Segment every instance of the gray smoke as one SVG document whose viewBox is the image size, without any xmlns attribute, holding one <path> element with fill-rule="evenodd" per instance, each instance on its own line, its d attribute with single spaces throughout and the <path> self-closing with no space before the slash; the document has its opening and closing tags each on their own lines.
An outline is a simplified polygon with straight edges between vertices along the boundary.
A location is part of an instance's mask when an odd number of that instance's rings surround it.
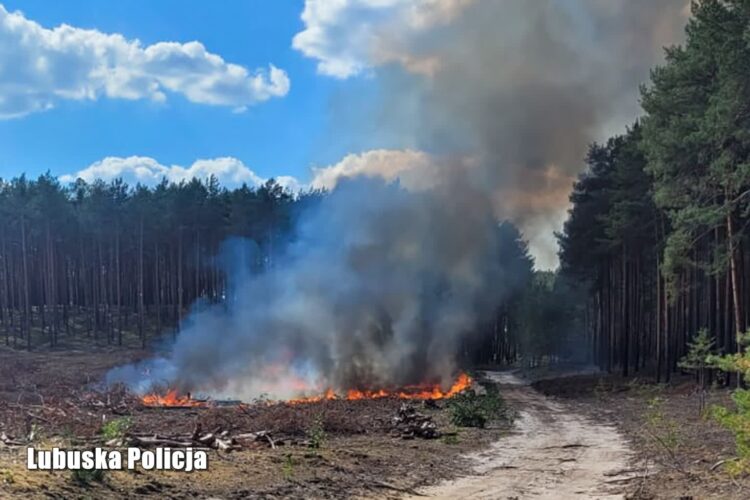
<svg viewBox="0 0 750 500">
<path fill-rule="evenodd" d="M 344 183 L 301 217 L 293 240 L 271 269 L 251 277 L 237 258 L 228 270 L 228 277 L 245 276 L 231 281 L 227 303 L 195 311 L 187 320 L 168 358 L 111 372 L 110 381 L 122 380 L 146 384 L 135 388 L 145 391 L 152 382 L 164 381 L 187 390 L 229 394 L 248 398 L 267 391 L 282 397 L 294 396 L 298 379 L 303 379 L 307 387 L 361 388 L 388 387 L 427 381 L 449 385 L 458 370 L 454 360 L 462 337 L 472 332 L 482 319 L 487 319 L 505 292 L 511 270 L 505 269 L 498 248 L 498 225 L 485 195 L 466 186 L 455 190 L 455 182 L 416 194 L 378 180 L 356 180 Z M 244 250 L 227 254 L 248 255 Z"/>
<path fill-rule="evenodd" d="M 498 253 L 497 221 L 508 216 L 521 224 L 532 238 L 564 212 L 572 179 L 579 172 L 587 143 L 633 119 L 637 113 L 637 85 L 648 77 L 648 68 L 661 58 L 661 46 L 677 41 L 684 24 L 686 0 L 543 0 L 461 1 L 461 9 L 447 22 L 409 37 L 390 32 L 388 26 L 372 28 L 370 53 L 383 100 L 367 110 L 351 104 L 352 95 L 341 94 L 332 114 L 337 125 L 376 139 L 399 137 L 437 156 L 463 159 L 442 161 L 427 173 L 435 178 L 429 189 L 410 191 L 372 179 L 343 182 L 297 223 L 294 239 L 270 269 L 254 276 L 240 264 L 230 266 L 231 292 L 225 304 L 197 310 L 187 320 L 168 357 L 112 371 L 109 379 L 138 382 L 140 391 L 161 380 L 188 389 L 249 398 L 265 391 L 281 397 L 295 396 L 302 387 L 361 388 L 398 385 L 431 380 L 447 384 L 456 374 L 456 355 L 462 339 L 478 327 L 507 292 L 512 273 Z"/>
<path fill-rule="evenodd" d="M 564 217 L 573 180 L 582 168 L 587 145 L 621 131 L 639 115 L 638 86 L 649 78 L 649 69 L 663 59 L 663 47 L 681 42 L 690 0 L 431 0 L 435 5 L 452 6 L 459 11 L 449 22 L 427 30 L 415 30 L 405 37 L 392 34 L 395 18 L 374 27 L 371 36 L 377 46 L 370 55 L 381 100 L 362 109 L 359 94 L 341 93 L 337 98 L 331 126 L 360 131 L 358 144 L 401 143 L 433 153 L 472 156 L 481 166 L 473 171 L 477 184 L 492 190 L 496 213 L 521 225 L 544 265 L 554 265 L 556 249 L 552 232 Z M 350 24 L 372 17 L 368 12 L 344 20 Z M 335 36 L 347 26 L 343 23 L 328 29 Z M 341 47 L 351 45 L 351 40 L 340 40 Z"/>
</svg>

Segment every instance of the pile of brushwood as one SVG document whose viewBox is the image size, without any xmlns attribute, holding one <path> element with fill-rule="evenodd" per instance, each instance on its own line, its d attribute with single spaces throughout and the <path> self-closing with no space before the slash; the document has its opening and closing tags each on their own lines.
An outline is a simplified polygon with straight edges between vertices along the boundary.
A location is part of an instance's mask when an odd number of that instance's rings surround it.
<svg viewBox="0 0 750 500">
<path fill-rule="evenodd" d="M 432 417 L 418 412 L 411 404 L 404 403 L 400 407 L 396 415 L 393 419 L 394 428 L 391 434 L 404 439 L 412 439 L 416 437 L 427 439 L 433 439 L 438 438 L 442 435 Z"/>
</svg>

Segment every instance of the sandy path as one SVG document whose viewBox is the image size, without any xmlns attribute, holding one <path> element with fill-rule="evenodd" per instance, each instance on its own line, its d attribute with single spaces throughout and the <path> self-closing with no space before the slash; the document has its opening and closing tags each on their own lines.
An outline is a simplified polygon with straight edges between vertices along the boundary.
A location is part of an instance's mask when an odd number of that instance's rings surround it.
<svg viewBox="0 0 750 500">
<path fill-rule="evenodd" d="M 575 412 L 573 408 L 558 403 L 542 395 L 510 373 L 490 373 L 489 376 L 502 385 L 501 392 L 508 402 L 521 411 L 512 434 L 496 442 L 488 449 L 470 456 L 475 462 L 474 474 L 418 491 L 430 498 L 451 499 L 620 499 L 625 497 L 616 490 L 634 473 L 627 471 L 630 452 L 627 443 L 614 427 L 590 420 Z"/>
</svg>

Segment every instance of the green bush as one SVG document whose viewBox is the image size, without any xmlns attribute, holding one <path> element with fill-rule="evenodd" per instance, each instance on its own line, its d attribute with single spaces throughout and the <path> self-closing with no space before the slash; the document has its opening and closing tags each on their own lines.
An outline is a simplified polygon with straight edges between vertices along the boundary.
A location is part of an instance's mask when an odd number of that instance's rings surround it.
<svg viewBox="0 0 750 500">
<path fill-rule="evenodd" d="M 698 409 L 699 413 L 703 412 L 705 408 L 705 396 L 706 382 L 708 371 L 711 367 L 709 363 L 714 351 L 714 340 L 711 338 L 707 329 L 704 328 L 699 330 L 697 335 L 688 343 L 689 349 L 687 354 L 682 358 L 678 364 L 680 368 L 696 373 L 698 377 Z"/>
<path fill-rule="evenodd" d="M 709 415 L 721 425 L 732 432 L 734 436 L 737 455 L 737 459 L 727 462 L 727 469 L 731 474 L 736 475 L 750 471 L 750 391 L 743 389 L 736 389 L 731 396 L 736 406 L 736 410 L 733 411 L 721 406 L 717 405 L 712 406 L 709 411 Z"/>
<path fill-rule="evenodd" d="M 113 419 L 103 424 L 101 429 L 101 433 L 105 439 L 110 440 L 123 438 L 132 425 L 132 419 L 129 417 L 122 417 L 120 418 Z"/>
<path fill-rule="evenodd" d="M 455 425 L 461 427 L 476 427 L 483 428 L 491 419 L 502 418 L 509 419 L 509 413 L 504 401 L 497 390 L 494 386 L 487 386 L 487 394 L 478 394 L 473 390 L 469 390 L 459 394 L 451 399 L 449 405 L 451 412 L 451 422 Z"/>
<path fill-rule="evenodd" d="M 11 484 L 15 483 L 15 477 L 12 471 L 7 469 L 3 469 L 5 470 L 0 470 L 0 484 Z"/>
<path fill-rule="evenodd" d="M 457 434 L 444 434 L 442 438 L 443 443 L 449 445 L 455 445 L 459 444 L 460 440 Z"/>
<path fill-rule="evenodd" d="M 709 410 L 708 415 L 734 434 L 737 458 L 727 463 L 727 470 L 733 474 L 738 474 L 750 472 L 750 390 L 738 388 L 732 394 L 732 399 L 735 405 L 733 410 L 717 405 L 712 406 Z M 750 383 L 750 352 L 746 347 L 750 342 L 750 330 L 740 337 L 741 353 L 721 356 L 711 355 L 707 356 L 707 364 L 726 372 L 735 372 L 741 375 L 746 383 Z"/>
<path fill-rule="evenodd" d="M 282 473 L 285 480 L 292 480 L 294 473 L 294 467 L 295 463 L 293 458 L 291 454 L 287 453 L 285 457 L 284 461 L 282 465 Z"/>
<path fill-rule="evenodd" d="M 320 449 L 323 445 L 326 438 L 326 434 L 324 428 L 323 419 L 321 415 L 315 417 L 310 427 L 307 431 L 307 435 L 309 442 L 308 447 L 315 449 Z"/>
<path fill-rule="evenodd" d="M 661 445 L 670 456 L 675 457 L 682 440 L 677 422 L 666 415 L 663 408 L 664 400 L 659 397 L 653 397 L 647 403 L 647 409 L 645 413 L 646 421 L 646 431 L 657 443 Z"/>
<path fill-rule="evenodd" d="M 104 479 L 104 471 L 99 469 L 88 470 L 84 469 L 71 470 L 71 479 L 75 484 L 86 486 L 93 482 L 102 482 Z"/>
</svg>

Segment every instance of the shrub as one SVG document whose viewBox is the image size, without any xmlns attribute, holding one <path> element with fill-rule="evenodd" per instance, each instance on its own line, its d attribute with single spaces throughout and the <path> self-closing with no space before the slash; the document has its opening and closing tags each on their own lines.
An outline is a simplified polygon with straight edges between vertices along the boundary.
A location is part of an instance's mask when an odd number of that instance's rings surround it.
<svg viewBox="0 0 750 500">
<path fill-rule="evenodd" d="M 750 472 L 750 390 L 739 388 L 732 393 L 732 399 L 735 405 L 734 411 L 716 404 L 709 409 L 708 414 L 721 425 L 729 430 L 734 434 L 737 456 L 735 460 L 727 462 L 727 468 L 730 473 L 735 474 Z M 739 339 L 742 348 L 740 353 L 721 356 L 711 355 L 707 357 L 708 364 L 725 372 L 735 372 L 741 375 L 746 383 L 750 383 L 750 352 L 746 348 L 750 340 L 750 330 Z"/>
<path fill-rule="evenodd" d="M 105 439 L 110 440 L 123 438 L 132 425 L 132 419 L 129 417 L 122 417 L 120 418 L 113 419 L 103 424 L 101 429 L 101 433 Z"/>
<path fill-rule="evenodd" d="M 677 422 L 666 416 L 663 410 L 663 406 L 664 400 L 659 397 L 654 397 L 647 402 L 646 421 L 647 431 L 670 455 L 674 455 L 681 442 L 679 430 Z"/>
<path fill-rule="evenodd" d="M 93 482 L 102 482 L 104 479 L 104 471 L 99 469 L 88 470 L 84 469 L 77 469 L 71 471 L 71 480 L 75 483 L 79 485 L 86 486 Z"/>
<path fill-rule="evenodd" d="M 294 460 L 291 454 L 287 453 L 284 460 L 282 467 L 282 473 L 285 480 L 291 480 L 294 474 Z"/>
<path fill-rule="evenodd" d="M 0 484 L 11 484 L 15 483 L 15 478 L 12 471 L 7 469 L 3 469 L 5 470 L 0 471 Z"/>
<path fill-rule="evenodd" d="M 306 433 L 309 440 L 308 447 L 315 449 L 320 449 L 325 441 L 326 435 L 324 427 L 322 415 L 318 415 L 313 419 L 312 424 Z"/>
<path fill-rule="evenodd" d="M 497 418 L 511 419 L 505 403 L 494 386 L 487 386 L 487 393 L 482 395 L 477 394 L 474 390 L 466 391 L 457 395 L 451 399 L 449 404 L 451 412 L 451 422 L 455 425 L 461 427 L 484 427 L 489 420 Z"/>
<path fill-rule="evenodd" d="M 709 361 L 712 355 L 714 348 L 714 340 L 710 338 L 708 330 L 704 328 L 697 333 L 693 340 L 688 343 L 689 347 L 688 353 L 682 358 L 678 364 L 679 367 L 697 374 L 698 378 L 698 392 L 699 396 L 698 405 L 698 411 L 701 412 L 705 409 L 705 399 L 706 377 L 708 370 L 710 367 Z"/>
<path fill-rule="evenodd" d="M 455 445 L 460 443 L 459 439 L 457 434 L 444 434 L 442 438 L 443 443 L 449 445 Z"/>
</svg>

